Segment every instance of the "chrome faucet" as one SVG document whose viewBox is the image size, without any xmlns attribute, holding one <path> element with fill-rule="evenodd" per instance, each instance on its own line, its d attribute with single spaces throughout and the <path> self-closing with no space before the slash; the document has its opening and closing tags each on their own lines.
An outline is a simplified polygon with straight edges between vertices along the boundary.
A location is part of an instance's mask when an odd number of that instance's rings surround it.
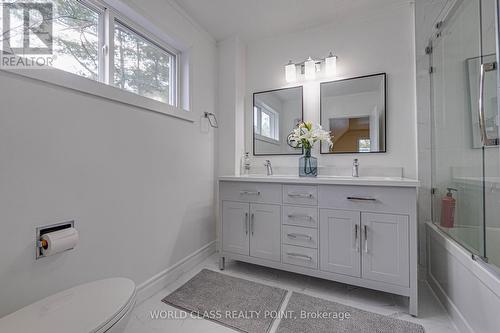
<svg viewBox="0 0 500 333">
<path fill-rule="evenodd" d="M 359 161 L 357 158 L 353 160 L 352 173 L 352 177 L 359 177 Z"/>
<path fill-rule="evenodd" d="M 269 176 L 273 175 L 273 171 L 272 167 L 271 162 L 270 160 L 266 160 L 266 163 L 265 161 L 264 165 L 266 168 L 267 172 L 267 176 Z"/>
</svg>

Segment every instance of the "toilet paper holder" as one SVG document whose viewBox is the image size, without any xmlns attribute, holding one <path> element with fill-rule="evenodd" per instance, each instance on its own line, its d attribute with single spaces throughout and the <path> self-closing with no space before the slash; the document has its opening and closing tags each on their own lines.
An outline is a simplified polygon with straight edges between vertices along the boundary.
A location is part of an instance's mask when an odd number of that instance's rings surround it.
<svg viewBox="0 0 500 333">
<path fill-rule="evenodd" d="M 60 223 L 53 224 L 39 227 L 36 228 L 36 238 L 35 245 L 36 247 L 35 251 L 36 255 L 36 259 L 39 259 L 45 257 L 41 252 L 42 248 L 48 247 L 46 241 L 40 238 L 45 234 L 74 227 L 74 220 Z"/>
</svg>

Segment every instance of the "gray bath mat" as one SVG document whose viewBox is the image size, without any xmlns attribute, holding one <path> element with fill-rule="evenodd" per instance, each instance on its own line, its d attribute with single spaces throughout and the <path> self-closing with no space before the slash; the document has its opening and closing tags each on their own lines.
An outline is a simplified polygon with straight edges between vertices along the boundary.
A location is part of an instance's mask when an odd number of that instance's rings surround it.
<svg viewBox="0 0 500 333">
<path fill-rule="evenodd" d="M 293 292 L 278 328 L 277 333 L 300 333 L 304 332 L 313 333 L 415 333 L 425 333 L 423 326 L 413 323 L 381 315 L 325 300 L 302 294 Z"/>
<path fill-rule="evenodd" d="M 204 318 L 217 322 L 236 330 L 247 333 L 263 333 L 268 332 L 276 316 L 272 315 L 271 311 L 278 311 L 286 294 L 286 290 L 268 286 L 204 269 L 185 284 L 169 295 L 165 297 L 162 301 L 168 304 Z"/>
</svg>

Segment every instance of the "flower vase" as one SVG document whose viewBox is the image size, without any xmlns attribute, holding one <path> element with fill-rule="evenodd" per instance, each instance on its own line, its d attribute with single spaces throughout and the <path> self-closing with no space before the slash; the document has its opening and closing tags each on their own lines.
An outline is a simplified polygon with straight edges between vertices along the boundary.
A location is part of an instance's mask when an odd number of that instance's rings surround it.
<svg viewBox="0 0 500 333">
<path fill-rule="evenodd" d="M 299 162 L 299 176 L 302 177 L 316 177 L 317 175 L 317 158 L 311 156 L 311 149 L 305 149 L 304 156 L 300 157 Z"/>
</svg>

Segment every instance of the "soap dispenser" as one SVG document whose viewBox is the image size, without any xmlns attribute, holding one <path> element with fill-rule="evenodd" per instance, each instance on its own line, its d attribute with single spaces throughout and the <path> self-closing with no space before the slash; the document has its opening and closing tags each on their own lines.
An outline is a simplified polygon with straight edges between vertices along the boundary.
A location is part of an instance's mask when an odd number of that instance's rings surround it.
<svg viewBox="0 0 500 333">
<path fill-rule="evenodd" d="M 453 191 L 457 192 L 457 189 L 451 188 L 447 188 L 447 192 L 446 196 L 442 200 L 441 213 L 441 217 L 440 226 L 447 228 L 453 228 L 454 226 L 455 211 L 456 205 L 456 200 L 453 196 Z"/>
</svg>

